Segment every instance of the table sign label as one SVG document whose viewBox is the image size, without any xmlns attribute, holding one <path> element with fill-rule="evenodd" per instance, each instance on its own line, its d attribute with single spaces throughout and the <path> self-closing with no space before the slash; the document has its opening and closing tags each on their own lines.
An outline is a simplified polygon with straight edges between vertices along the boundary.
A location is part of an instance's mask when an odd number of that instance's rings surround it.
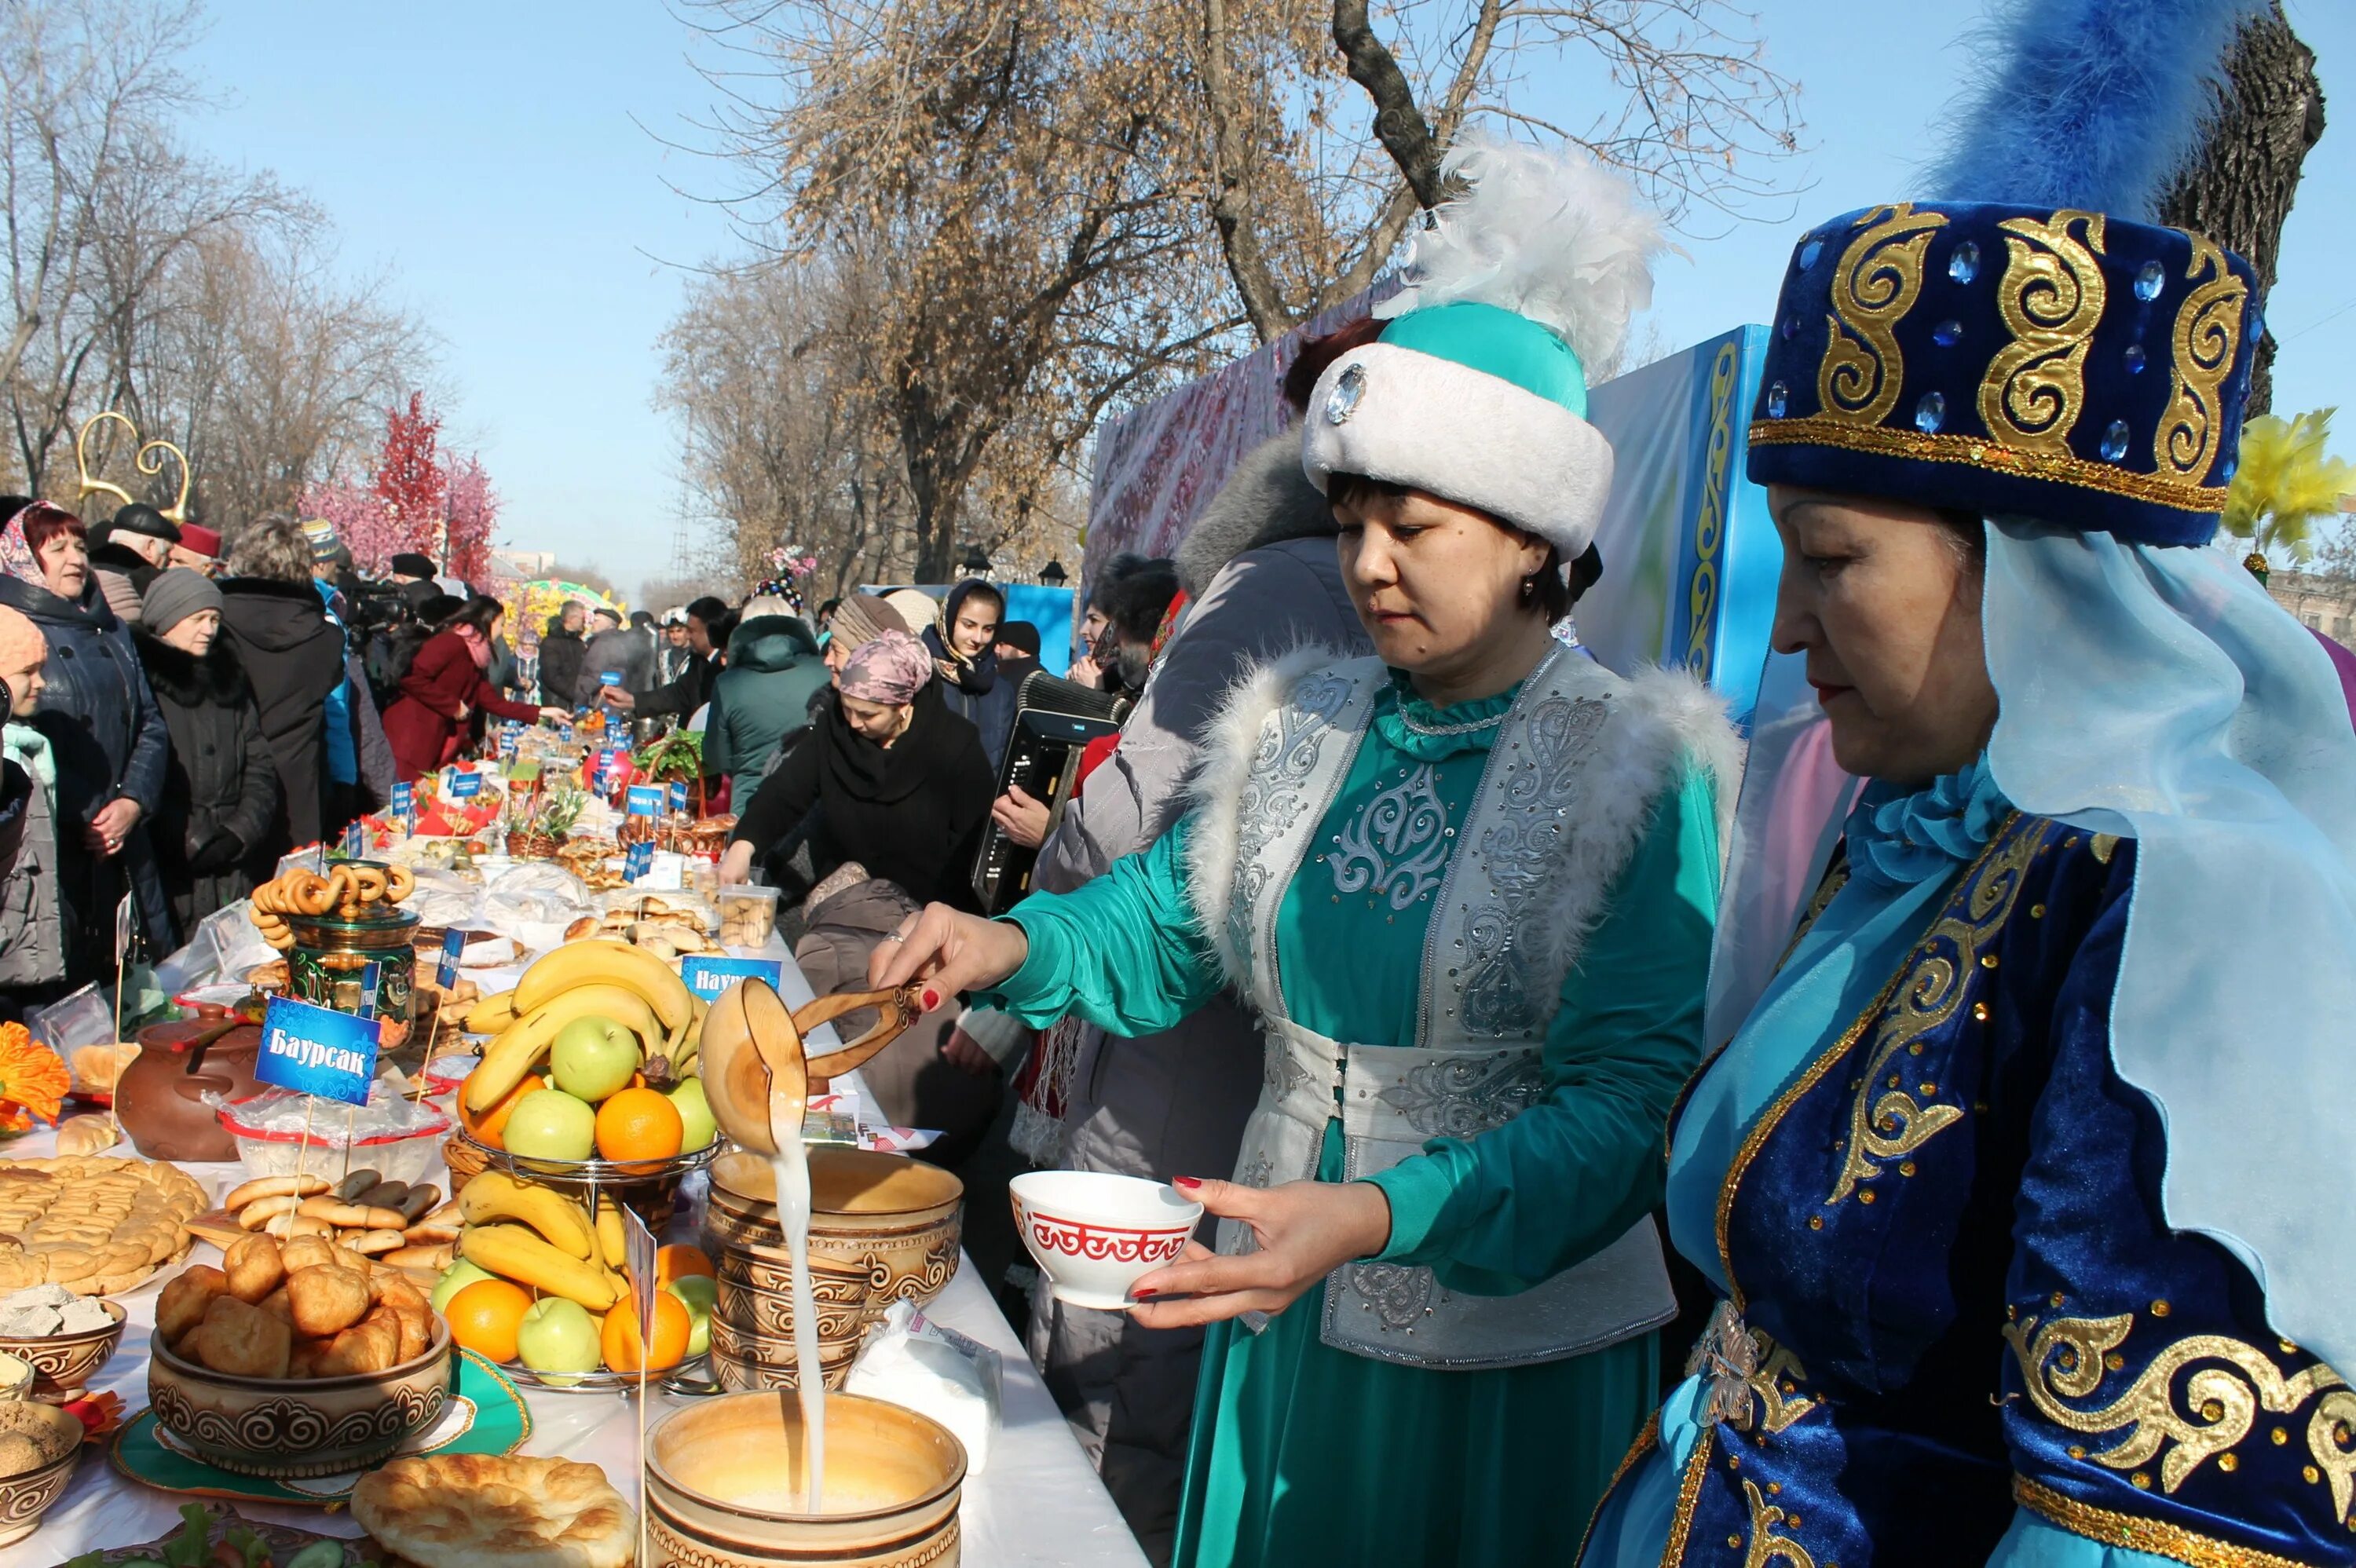
<svg viewBox="0 0 2356 1568">
<path fill-rule="evenodd" d="M 512 758 L 517 752 L 519 741 L 518 731 L 512 728 L 503 728 L 498 736 L 497 748 L 498 756 L 503 759 Z"/>
<path fill-rule="evenodd" d="M 673 813 L 681 813 L 687 810 L 690 800 L 689 787 L 685 781 L 671 781 L 668 786 L 668 809 Z"/>
<path fill-rule="evenodd" d="M 483 785 L 483 777 L 478 772 L 466 771 L 455 773 L 451 782 L 450 795 L 455 798 L 461 799 L 470 798 L 479 795 Z"/>
<path fill-rule="evenodd" d="M 379 1029 L 374 1021 L 282 997 L 271 998 L 264 1012 L 262 1046 L 255 1065 L 255 1077 L 264 1083 L 353 1104 L 366 1104 L 375 1072 L 379 1045 Z"/>
<path fill-rule="evenodd" d="M 651 866 L 654 848 L 652 841 L 641 841 L 628 846 L 625 852 L 624 874 L 626 880 L 635 881 L 647 874 Z"/>
<path fill-rule="evenodd" d="M 758 978 L 776 989 L 781 983 L 781 961 L 775 959 L 718 958 L 692 955 L 682 960 L 680 976 L 690 991 L 708 1003 L 714 1001 L 738 980 Z"/>
<path fill-rule="evenodd" d="M 463 928 L 454 926 L 446 932 L 436 973 L 437 987 L 445 993 L 453 990 L 458 977 L 461 954 L 465 945 L 466 933 Z"/>
<path fill-rule="evenodd" d="M 393 784 L 391 790 L 390 811 L 395 815 L 406 817 L 413 816 L 415 808 L 414 784 L 405 781 Z"/>
<path fill-rule="evenodd" d="M 608 670 L 600 672 L 599 681 L 602 688 L 616 688 L 622 685 L 624 677 L 621 672 Z"/>
<path fill-rule="evenodd" d="M 367 831 L 364 822 L 357 819 L 347 826 L 344 833 L 342 848 L 346 859 L 359 859 L 365 854 L 367 848 Z"/>
<path fill-rule="evenodd" d="M 628 787 L 626 801 L 626 815 L 633 816 L 659 816 L 663 809 L 665 793 L 663 787 L 658 784 L 634 784 Z"/>
</svg>

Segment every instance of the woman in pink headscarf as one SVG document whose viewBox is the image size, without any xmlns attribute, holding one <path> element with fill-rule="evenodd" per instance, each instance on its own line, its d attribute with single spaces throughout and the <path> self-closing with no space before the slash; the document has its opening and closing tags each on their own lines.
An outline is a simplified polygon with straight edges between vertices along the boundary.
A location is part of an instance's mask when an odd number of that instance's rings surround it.
<svg viewBox="0 0 2356 1568">
<path fill-rule="evenodd" d="M 972 867 L 988 822 L 994 782 L 977 730 L 946 708 L 933 681 L 933 662 L 922 644 L 903 631 L 888 631 L 857 649 L 838 678 L 838 700 L 821 715 L 809 740 L 784 757 L 744 806 L 722 869 L 723 881 L 742 880 L 768 849 L 818 813 L 809 835 L 815 869 L 821 880 L 854 861 L 872 877 L 894 883 L 919 904 L 937 900 L 968 909 L 977 908 L 971 883 Z"/>
</svg>

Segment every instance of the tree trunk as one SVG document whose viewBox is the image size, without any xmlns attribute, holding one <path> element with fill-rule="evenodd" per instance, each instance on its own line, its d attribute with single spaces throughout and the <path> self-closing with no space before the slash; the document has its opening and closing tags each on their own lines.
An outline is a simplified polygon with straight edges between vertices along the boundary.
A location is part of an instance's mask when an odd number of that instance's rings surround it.
<svg viewBox="0 0 2356 1568">
<path fill-rule="evenodd" d="M 2249 261 L 2267 295 L 2276 283 L 2281 230 L 2293 204 L 2305 157 L 2325 130 L 2324 101 L 2313 52 L 2294 35 L 2278 0 L 2244 25 L 2226 60 L 2228 87 L 2200 158 L 2181 174 L 2161 205 L 2160 221 L 2203 233 Z M 2251 416 L 2269 411 L 2271 398 L 2271 366 L 2277 344 L 2269 324 L 2255 350 L 2248 407 Z"/>
</svg>

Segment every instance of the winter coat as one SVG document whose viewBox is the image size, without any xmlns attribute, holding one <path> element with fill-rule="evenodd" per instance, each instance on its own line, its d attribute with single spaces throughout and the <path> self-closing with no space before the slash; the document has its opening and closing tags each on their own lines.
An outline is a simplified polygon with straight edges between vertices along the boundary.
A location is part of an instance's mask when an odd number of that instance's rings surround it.
<svg viewBox="0 0 2356 1568">
<path fill-rule="evenodd" d="M 64 979 L 66 964 L 53 800 L 53 755 L 45 736 L 28 725 L 10 721 L 6 726 L 6 769 L 12 796 L 20 779 L 26 786 L 4 878 L 0 876 L 0 987 L 11 989 L 52 985 Z"/>
<path fill-rule="evenodd" d="M 269 845 L 271 858 L 320 840 L 327 784 L 326 741 L 322 716 L 328 698 L 347 677 L 342 633 L 329 619 L 311 582 L 292 583 L 260 578 L 230 578 L 218 584 L 224 597 L 223 629 L 255 693 L 262 728 L 279 775 L 281 799 L 278 819 Z"/>
<path fill-rule="evenodd" d="M 466 645 L 455 631 L 442 631 L 426 641 L 401 682 L 401 695 L 387 709 L 382 720 L 400 780 L 412 781 L 455 759 L 469 721 L 478 712 L 523 720 L 537 720 L 539 708 L 502 698 L 475 664 Z"/>
<path fill-rule="evenodd" d="M 730 776 L 733 801 L 748 801 L 783 742 L 809 723 L 810 701 L 830 680 L 813 635 L 798 617 L 762 615 L 741 624 L 730 638 L 726 666 L 713 681 L 704 731 L 704 765 L 708 773 Z"/>
<path fill-rule="evenodd" d="M 539 666 L 539 689 L 541 701 L 549 706 L 571 707 L 574 703 L 586 645 L 580 634 L 562 630 L 561 617 L 552 617 L 540 643 Z"/>
<path fill-rule="evenodd" d="M 145 591 L 161 571 L 134 550 L 111 540 L 90 549 L 90 569 L 109 605 L 119 619 L 135 626 L 142 618 L 142 600 Z"/>
<path fill-rule="evenodd" d="M 166 799 L 149 826 L 152 847 L 181 932 L 191 932 L 198 921 L 248 893 L 272 872 L 274 858 L 268 852 L 279 800 L 278 779 L 250 683 L 228 638 L 218 638 L 202 660 L 141 632 L 136 637 L 139 655 L 172 738 Z"/>
<path fill-rule="evenodd" d="M 813 864 L 819 880 L 853 860 L 872 876 L 895 883 L 918 903 L 940 901 L 969 911 L 979 907 L 970 877 L 988 819 L 994 784 L 974 727 L 946 709 L 934 682 L 918 692 L 910 725 L 890 748 L 882 747 L 852 730 L 836 707 L 829 709 L 808 741 L 792 748 L 744 804 L 734 839 L 750 842 L 758 859 L 802 825 L 814 807 L 819 814 L 809 838 Z"/>
<path fill-rule="evenodd" d="M 595 706 L 605 672 L 617 673 L 623 688 L 635 695 L 653 689 L 653 645 L 644 634 L 633 628 L 625 627 L 595 634 L 588 640 L 573 693 L 574 707 Z"/>
<path fill-rule="evenodd" d="M 113 972 L 113 911 L 125 891 L 133 892 L 140 927 L 159 954 L 177 945 L 145 828 L 163 797 L 169 739 L 124 624 L 107 607 L 96 581 L 88 583 L 79 602 L 66 601 L 37 583 L 0 577 L 0 602 L 32 617 L 48 643 L 45 684 L 32 724 L 48 739 L 56 759 L 57 795 L 54 805 L 61 917 L 66 936 L 68 979 L 77 985 Z M 113 857 L 90 850 L 83 831 L 102 807 L 119 797 L 137 803 L 143 818 Z"/>
<path fill-rule="evenodd" d="M 637 700 L 632 713 L 637 717 L 675 716 L 683 721 L 711 700 L 713 688 L 723 667 L 718 657 L 693 655 L 689 649 L 690 657 L 675 677 Z"/>
<path fill-rule="evenodd" d="M 1064 810 L 1034 871 L 1034 886 L 1064 892 L 1106 872 L 1117 859 L 1148 848 L 1186 809 L 1186 784 L 1206 730 L 1233 685 L 1253 666 L 1304 645 L 1325 644 L 1342 658 L 1369 651 L 1337 564 L 1331 508 L 1301 473 L 1299 435 L 1277 436 L 1246 457 L 1189 529 L 1175 556 L 1183 586 L 1194 597 L 1185 619 L 1165 645 L 1110 757 Z M 1129 1039 L 1082 1025 L 1055 1166 L 1166 1180 L 1177 1174 L 1232 1168 L 1261 1080 L 1262 1041 L 1252 1014 L 1226 992 L 1166 1031 Z M 1030 1351 L 1141 1539 L 1166 1539 L 1176 1511 L 1202 1331 L 1145 1329 L 1121 1315 L 1070 1309 L 1042 1296 L 1034 1301 Z"/>
</svg>

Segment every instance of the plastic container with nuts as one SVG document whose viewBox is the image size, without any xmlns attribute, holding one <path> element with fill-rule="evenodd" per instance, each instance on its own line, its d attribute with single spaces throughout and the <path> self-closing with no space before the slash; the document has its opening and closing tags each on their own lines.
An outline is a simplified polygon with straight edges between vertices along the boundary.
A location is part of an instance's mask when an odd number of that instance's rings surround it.
<svg viewBox="0 0 2356 1568">
<path fill-rule="evenodd" d="M 723 946 L 763 947 L 768 943 L 776 929 L 779 890 L 748 885 L 721 887 L 714 895 L 720 920 L 718 939 Z"/>
</svg>

